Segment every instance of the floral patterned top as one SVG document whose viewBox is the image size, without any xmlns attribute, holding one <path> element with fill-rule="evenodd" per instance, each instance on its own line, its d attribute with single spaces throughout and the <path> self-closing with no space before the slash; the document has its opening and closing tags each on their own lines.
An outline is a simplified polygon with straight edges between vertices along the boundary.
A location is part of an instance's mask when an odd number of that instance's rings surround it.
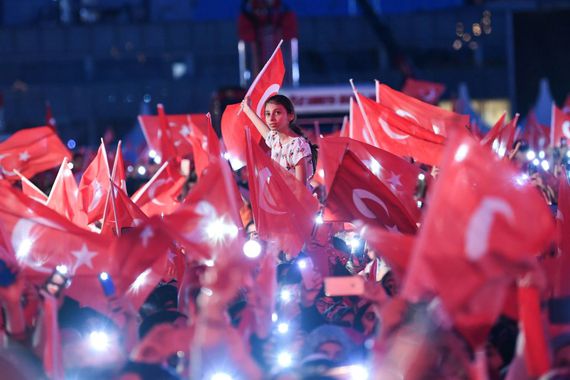
<svg viewBox="0 0 570 380">
<path fill-rule="evenodd" d="M 266 135 L 265 142 L 271 150 L 271 158 L 280 164 L 286 170 L 294 175 L 295 173 L 295 167 L 301 159 L 308 157 L 310 159 L 312 154 L 310 145 L 306 139 L 302 137 L 297 137 L 290 139 L 287 143 L 282 143 L 277 131 L 272 130 Z M 313 176 L 313 167 L 312 164 L 307 165 L 307 180 Z"/>
</svg>

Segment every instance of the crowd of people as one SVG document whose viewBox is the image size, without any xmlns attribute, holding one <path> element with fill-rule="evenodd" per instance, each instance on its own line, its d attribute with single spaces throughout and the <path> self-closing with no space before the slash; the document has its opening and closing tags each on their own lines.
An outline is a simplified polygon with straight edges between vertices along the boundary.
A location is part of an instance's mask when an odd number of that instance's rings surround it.
<svg viewBox="0 0 570 380">
<path fill-rule="evenodd" d="M 255 208 L 251 199 L 242 196 L 240 233 L 255 252 L 238 253 L 224 260 L 203 260 L 189 254 L 183 255 L 183 264 L 164 273 L 139 308 L 135 308 L 129 298 L 117 291 L 107 277 L 99 276 L 107 302 L 105 310 L 88 307 L 65 292 L 69 282 L 75 281 L 66 268 L 49 268 L 43 275 L 43 284 L 27 279 L 25 271 L 10 265 L 8 260 L 0 260 L 0 294 L 3 344 L 0 354 L 0 377 L 8 379 L 189 379 L 225 380 L 234 379 L 533 379 L 570 379 L 570 333 L 564 329 L 565 297 L 553 298 L 552 287 L 556 280 L 538 269 L 525 277 L 526 286 L 538 290 L 543 306 L 539 321 L 551 327 L 543 329 L 538 339 L 526 338 L 536 347 L 535 351 L 524 346 L 520 320 L 525 311 L 503 312 L 493 325 L 477 331 L 478 346 L 451 323 L 432 302 L 413 302 L 401 294 L 405 272 L 366 239 L 361 225 L 354 221 L 330 221 L 319 211 L 310 237 L 299 252 L 284 251 L 275 241 L 264 241 L 258 234 Z M 323 202 L 322 183 L 316 180 L 318 156 L 317 141 L 309 141 L 295 125 L 295 112 L 292 102 L 283 95 L 274 95 L 265 102 L 264 113 L 261 117 L 251 108 L 251 98 L 245 97 L 240 109 L 257 129 L 268 149 L 271 158 Z M 570 174 L 570 159 L 565 140 L 550 147 L 534 147 L 522 138 L 509 147 L 506 160 L 540 192 L 555 219 L 560 196 L 559 185 Z M 190 198 L 201 197 L 195 191 L 204 177 L 192 170 L 177 196 L 182 205 Z M 429 209 L 431 187 L 439 180 L 437 167 L 421 165 L 431 176 L 426 197 L 418 189 L 418 206 Z M 554 243 L 537 257 L 537 262 L 560 256 L 564 248 Z M 234 179 L 244 194 L 254 195 L 246 177 L 236 172 Z M 536 372 L 532 362 L 539 362 L 547 357 L 547 369 Z M 4 254 L 9 255 L 9 239 L 4 239 Z M 549 345 L 540 348 L 541 336 Z M 159 165 L 152 165 L 147 170 L 155 171 Z M 515 223 L 533 223 L 518 219 Z M 133 233 L 126 228 L 121 234 Z"/>
</svg>

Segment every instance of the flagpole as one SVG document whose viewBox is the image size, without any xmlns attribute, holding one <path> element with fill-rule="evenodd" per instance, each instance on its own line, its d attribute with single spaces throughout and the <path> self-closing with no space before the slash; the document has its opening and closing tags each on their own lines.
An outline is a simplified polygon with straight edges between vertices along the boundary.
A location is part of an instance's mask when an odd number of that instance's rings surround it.
<svg viewBox="0 0 570 380">
<path fill-rule="evenodd" d="M 101 142 L 102 150 L 106 167 L 107 169 L 107 173 L 110 178 L 111 174 L 109 166 L 108 159 L 106 151 L 106 148 L 104 144 L 103 138 L 100 138 Z M 109 192 L 106 198 L 104 210 L 103 214 L 102 221 L 104 221 L 106 216 L 108 203 L 109 197 Z"/>
<path fill-rule="evenodd" d="M 121 235 L 120 229 L 118 223 L 117 217 L 116 206 L 114 195 L 115 188 L 114 187 L 116 186 L 111 178 L 110 179 L 110 191 L 109 195 L 111 198 L 111 202 L 113 210 L 115 228 L 117 237 L 120 237 Z"/>
<path fill-rule="evenodd" d="M 379 147 L 378 141 L 377 141 L 374 133 L 372 133 L 373 129 L 370 123 L 368 116 L 365 111 L 361 101 L 360 100 L 359 95 L 354 84 L 354 82 L 352 78 L 349 81 L 356 99 L 358 105 L 361 112 L 367 128 L 370 133 L 370 136 L 374 145 L 374 146 Z"/>
</svg>

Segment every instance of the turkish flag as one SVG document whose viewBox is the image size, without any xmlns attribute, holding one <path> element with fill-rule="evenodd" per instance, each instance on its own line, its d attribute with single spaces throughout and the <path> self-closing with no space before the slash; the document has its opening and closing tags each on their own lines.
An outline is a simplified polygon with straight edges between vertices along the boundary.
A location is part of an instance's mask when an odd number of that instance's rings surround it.
<svg viewBox="0 0 570 380">
<path fill-rule="evenodd" d="M 55 130 L 57 125 L 56 120 L 53 115 L 51 104 L 50 102 L 46 102 L 45 105 L 45 121 L 46 125 L 54 129 Z"/>
<path fill-rule="evenodd" d="M 446 136 L 451 130 L 458 129 L 465 129 L 469 124 L 469 116 L 451 112 L 424 102 L 397 91 L 387 86 L 376 81 L 377 94 L 378 98 L 377 101 L 390 109 L 402 117 L 422 127 L 439 135 Z"/>
<path fill-rule="evenodd" d="M 402 205 L 415 222 L 419 222 L 422 210 L 417 207 L 416 190 L 419 175 L 423 175 L 429 186 L 431 177 L 417 166 L 410 163 L 402 158 L 370 145 L 350 139 L 344 138 L 326 137 L 321 140 L 319 159 L 325 172 L 324 176 L 327 188 L 330 189 L 335 177 L 336 172 L 341 163 L 345 151 L 351 151 L 366 167 L 373 174 L 391 191 L 394 196 L 398 198 Z"/>
<path fill-rule="evenodd" d="M 240 217 L 239 210 L 243 203 L 229 165 L 225 160 L 218 159 L 212 161 L 210 165 L 204 170 L 200 179 L 184 200 L 182 205 L 173 213 L 169 215 L 165 215 L 163 221 L 174 238 L 186 246 L 187 255 L 193 255 L 205 259 L 216 259 L 226 255 L 241 254 L 243 239 L 242 232 L 243 228 Z M 189 260 L 193 258 L 187 256 Z"/>
<path fill-rule="evenodd" d="M 525 127 L 523 133 L 522 138 L 526 140 L 532 148 L 537 149 L 535 150 L 543 149 L 549 144 L 550 138 L 550 131 L 548 126 L 542 125 L 537 120 L 535 112 L 532 110 L 528 113 Z"/>
<path fill-rule="evenodd" d="M 31 181 L 16 170 L 14 170 L 16 174 L 20 177 L 21 182 L 22 192 L 32 199 L 41 203 L 46 204 L 48 197 L 45 193 L 34 184 Z"/>
<path fill-rule="evenodd" d="M 56 212 L 41 204 L 32 200 L 15 189 L 0 186 L 0 223 L 4 231 L 9 250 L 30 281 L 37 285 L 42 285 L 57 265 L 65 265 L 73 278 L 71 285 L 65 292 L 78 300 L 81 304 L 105 310 L 106 302 L 103 296 L 99 296 L 94 292 L 100 289 L 97 278 L 97 273 L 110 270 L 108 251 L 111 245 L 111 241 L 104 237 L 77 226 Z"/>
<path fill-rule="evenodd" d="M 402 279 L 406 273 L 408 268 L 410 259 L 415 241 L 415 236 L 403 234 L 397 232 L 393 232 L 374 226 L 370 225 L 362 228 L 361 233 L 364 239 L 381 258 L 387 262 L 398 278 Z"/>
<path fill-rule="evenodd" d="M 188 116 L 189 122 L 193 122 L 192 132 L 189 137 L 193 152 L 194 164 L 196 173 L 199 179 L 202 172 L 210 163 L 212 158 L 217 159 L 220 157 L 221 152 L 219 140 L 212 126 L 211 121 L 210 114 L 206 114 L 204 118 L 200 118 L 198 121 L 196 117 L 192 119 L 190 115 Z"/>
<path fill-rule="evenodd" d="M 547 269 L 549 274 L 548 279 L 552 288 L 552 296 L 557 298 L 570 296 L 570 279 L 567 274 L 570 267 L 570 186 L 566 175 L 559 176 L 558 201 L 558 207 L 556 220 L 559 234 L 556 257 L 550 258 L 545 258 L 542 263 L 548 265 Z"/>
<path fill-rule="evenodd" d="M 102 218 L 105 206 L 105 200 L 109 191 L 109 179 L 111 175 L 105 147 L 102 140 L 96 155 L 82 175 L 79 185 L 79 201 L 82 211 L 87 214 L 87 222 L 90 224 Z"/>
<path fill-rule="evenodd" d="M 519 116 L 517 113 L 514 118 L 508 123 L 505 123 L 506 112 L 504 113 L 488 133 L 480 140 L 481 145 L 487 146 L 497 153 L 500 157 L 504 157 L 511 149 L 514 141 L 514 137 Z"/>
<path fill-rule="evenodd" d="M 111 268 L 109 273 L 114 281 L 118 294 L 125 294 L 137 311 L 148 296 L 156 287 L 165 274 L 168 256 L 172 245 L 172 240 L 166 230 L 159 217 L 155 217 L 147 220 L 140 225 L 122 234 L 119 238 L 114 240 L 111 250 Z"/>
<path fill-rule="evenodd" d="M 54 210 L 68 219 L 77 225 L 83 227 L 87 227 L 87 215 L 80 209 L 78 199 L 78 186 L 71 170 L 68 165 L 67 158 L 64 158 L 52 187 L 48 198 L 46 202 L 46 206 Z"/>
<path fill-rule="evenodd" d="M 552 106 L 552 111 L 550 141 L 551 146 L 560 146 L 560 139 L 563 138 L 570 140 L 570 114 L 565 113 L 554 104 Z"/>
<path fill-rule="evenodd" d="M 231 157 L 232 168 L 236 170 L 244 166 L 246 159 L 245 128 L 249 126 L 252 134 L 252 140 L 258 143 L 261 141 L 261 136 L 246 115 L 240 111 L 240 104 L 233 104 L 226 107 L 223 113 L 221 122 L 222 134 L 226 148 Z M 251 106 L 258 116 L 264 120 L 264 108 L 266 100 L 277 93 L 281 87 L 285 73 L 285 68 L 282 53 L 279 44 L 268 61 L 253 82 L 245 95 L 251 97 Z"/>
<path fill-rule="evenodd" d="M 335 216 L 335 220 L 352 222 L 356 220 L 386 228 L 390 230 L 413 234 L 417 228 L 415 220 L 407 211 L 400 201 L 385 184 L 376 177 L 358 158 L 354 153 L 347 151 L 344 156 L 335 176 L 327 197 L 326 206 Z"/>
<path fill-rule="evenodd" d="M 432 165 L 438 165 L 446 138 L 436 134 L 430 130 L 424 128 L 412 121 L 399 115 L 391 109 L 379 103 L 376 103 L 359 94 L 356 94 L 357 101 L 363 113 L 365 121 L 371 130 L 375 135 L 375 140 L 378 144 L 377 147 L 402 157 L 412 157 L 421 162 Z"/>
<path fill-rule="evenodd" d="M 439 100 L 445 91 L 446 88 L 444 84 L 433 82 L 413 79 L 411 78 L 407 78 L 402 89 L 402 93 L 427 103 L 432 104 L 437 104 Z"/>
<path fill-rule="evenodd" d="M 16 180 L 19 178 L 13 169 L 16 169 L 23 175 L 30 178 L 36 174 L 52 168 L 60 164 L 63 158 L 71 159 L 71 155 L 52 128 L 46 126 L 26 129 L 18 131 L 0 144 L 0 169 L 2 176 L 10 180 Z"/>
<path fill-rule="evenodd" d="M 127 195 L 126 181 L 126 177 L 125 166 L 121 146 L 121 141 L 119 141 L 117 147 L 115 155 L 114 160 L 113 166 L 111 174 L 112 181 Z"/>
<path fill-rule="evenodd" d="M 163 161 L 177 157 L 183 157 L 192 153 L 192 148 L 188 139 L 190 132 L 190 125 L 188 125 L 188 115 L 167 115 L 164 110 L 164 106 L 161 104 L 157 105 L 158 116 L 146 115 L 139 115 L 138 119 L 148 146 L 158 154 Z"/>
<path fill-rule="evenodd" d="M 488 132 L 480 141 L 481 145 L 484 145 L 490 147 L 492 146 L 494 140 L 498 138 L 505 125 L 506 112 L 504 112 L 494 125 Z"/>
<path fill-rule="evenodd" d="M 375 146 L 379 146 L 376 136 L 369 123 L 367 123 L 362 113 L 361 109 L 351 96 L 349 106 L 349 119 L 346 130 L 339 136 L 342 137 L 346 137 L 363 142 L 364 143 Z"/>
<path fill-rule="evenodd" d="M 140 208 L 129 198 L 127 194 L 123 191 L 113 182 L 111 182 L 111 189 L 113 190 L 108 192 L 101 230 L 101 235 L 112 235 L 121 236 L 125 230 L 128 230 L 139 225 L 148 218 Z"/>
<path fill-rule="evenodd" d="M 141 187 L 130 199 L 148 216 L 157 215 L 168 215 L 178 208 L 180 204 L 177 199 L 187 179 L 175 170 L 167 170 L 168 166 L 175 165 L 171 162 L 167 161 L 160 167 L 150 180 Z"/>
<path fill-rule="evenodd" d="M 248 145 L 247 165 L 250 196 L 254 218 L 258 233 L 262 239 L 270 241 L 277 241 L 282 250 L 290 254 L 295 255 L 301 250 L 304 244 L 310 237 L 314 223 L 314 219 L 319 207 L 318 201 L 311 194 L 304 185 L 264 153 L 252 140 L 248 133 L 247 141 Z"/>
<path fill-rule="evenodd" d="M 455 325 L 476 348 L 484 343 L 488 330 L 495 322 L 504 305 L 504 298 L 508 287 L 516 277 L 531 269 L 536 261 L 537 254 L 543 251 L 554 238 L 555 226 L 549 209 L 537 189 L 507 161 L 502 160 L 469 136 L 456 136 L 450 141 L 442 162 L 441 173 L 430 195 L 429 206 L 418 236 L 402 291 L 405 298 L 413 302 L 436 294 Z"/>
</svg>

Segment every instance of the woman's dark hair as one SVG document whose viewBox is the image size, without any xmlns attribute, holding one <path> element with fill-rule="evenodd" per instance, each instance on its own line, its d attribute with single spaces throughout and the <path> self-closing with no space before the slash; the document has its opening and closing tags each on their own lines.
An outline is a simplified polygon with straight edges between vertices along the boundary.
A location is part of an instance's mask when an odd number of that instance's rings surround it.
<svg viewBox="0 0 570 380">
<path fill-rule="evenodd" d="M 310 141 L 304 134 L 300 127 L 296 125 L 297 116 L 295 112 L 294 106 L 291 100 L 287 96 L 279 94 L 277 94 L 268 98 L 265 104 L 273 104 L 282 105 L 286 110 L 288 114 L 292 114 L 294 117 L 289 124 L 290 129 L 295 133 L 306 140 L 310 147 L 311 151 L 311 159 L 313 167 L 313 173 L 315 173 L 317 164 L 318 154 L 318 146 Z"/>
</svg>

